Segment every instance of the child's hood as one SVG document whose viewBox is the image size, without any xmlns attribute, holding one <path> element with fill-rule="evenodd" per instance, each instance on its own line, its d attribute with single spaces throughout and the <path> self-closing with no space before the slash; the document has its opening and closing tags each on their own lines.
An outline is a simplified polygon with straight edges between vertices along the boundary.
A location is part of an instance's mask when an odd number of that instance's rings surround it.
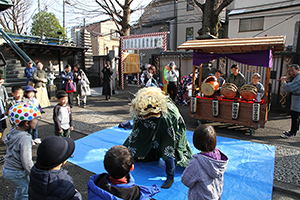
<svg viewBox="0 0 300 200">
<path fill-rule="evenodd" d="M 228 161 L 228 157 L 220 151 L 221 155 L 221 160 L 216 160 L 207 156 L 200 154 L 200 153 L 193 156 L 197 159 L 199 165 L 201 165 L 202 169 L 204 169 L 208 175 L 212 178 L 217 178 L 221 176 L 225 173 L 227 167 Z"/>
<path fill-rule="evenodd" d="M 67 173 L 69 172 L 67 171 L 62 168 L 59 170 L 50 171 L 42 170 L 38 169 L 34 166 L 31 171 L 30 179 L 30 187 L 36 192 L 44 196 L 50 195 L 54 195 L 56 193 L 63 192 L 67 193 L 68 191 L 66 190 L 71 189 L 68 187 L 74 187 L 72 179 Z"/>
<path fill-rule="evenodd" d="M 24 131 L 17 130 L 17 127 L 14 127 L 6 134 L 4 144 L 5 142 L 6 146 L 10 148 L 11 147 L 14 145 L 16 145 L 14 144 L 20 141 L 18 140 L 23 140 L 24 136 L 26 137 L 30 137 L 31 138 L 30 134 L 28 132 Z"/>
</svg>

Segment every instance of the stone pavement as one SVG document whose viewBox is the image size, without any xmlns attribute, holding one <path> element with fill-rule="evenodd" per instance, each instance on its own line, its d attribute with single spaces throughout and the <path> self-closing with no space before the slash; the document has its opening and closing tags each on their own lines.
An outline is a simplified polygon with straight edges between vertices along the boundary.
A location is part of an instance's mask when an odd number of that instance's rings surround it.
<svg viewBox="0 0 300 200">
<path fill-rule="evenodd" d="M 265 128 L 256 130 L 255 136 L 251 136 L 248 129 L 241 126 L 237 126 L 229 124 L 224 124 L 213 122 L 207 122 L 215 127 L 218 135 L 233 138 L 272 145 L 276 146 L 275 170 L 274 175 L 274 187 L 272 199 L 300 199 L 300 137 L 299 135 L 294 138 L 286 139 L 280 138 L 281 132 L 289 129 L 290 125 L 290 118 L 287 114 L 274 113 L 270 113 L 268 121 Z M 133 94 L 137 91 L 136 86 L 129 86 L 124 90 L 118 90 L 110 101 L 106 101 L 104 96 L 97 96 L 101 94 L 101 88 L 93 88 L 93 95 L 87 98 L 87 108 L 72 107 L 74 123 L 74 130 L 71 137 L 76 140 L 94 132 L 119 124 L 121 122 L 131 119 L 129 113 L 129 107 L 130 99 L 134 98 Z M 87 199 L 87 193 L 86 184 L 92 173 L 70 163 L 68 163 L 65 167 L 73 178 L 75 186 L 83 195 L 83 199 Z M 45 113 L 39 123 L 39 136 L 43 139 L 53 134 L 53 122 L 52 117 L 53 107 L 57 102 L 52 99 L 50 108 L 44 108 Z M 13 189 L 11 184 L 2 178 L 2 168 L 0 164 L 0 199 L 13 199 Z M 187 129 L 193 131 L 198 125 L 197 120 L 189 118 L 189 108 L 180 106 L 179 108 L 183 117 L 187 125 Z M 0 144 L 0 156 L 5 156 L 5 146 Z M 36 152 L 37 146 L 33 146 L 33 159 L 36 160 Z"/>
</svg>

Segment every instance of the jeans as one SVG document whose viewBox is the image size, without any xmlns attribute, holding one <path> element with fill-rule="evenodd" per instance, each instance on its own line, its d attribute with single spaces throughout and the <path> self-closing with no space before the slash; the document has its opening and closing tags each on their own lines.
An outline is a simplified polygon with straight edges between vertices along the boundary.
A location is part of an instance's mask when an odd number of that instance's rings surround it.
<svg viewBox="0 0 300 200">
<path fill-rule="evenodd" d="M 38 124 L 37 122 L 35 129 L 31 129 L 30 132 L 32 136 L 33 140 L 37 138 L 38 138 Z"/>
<path fill-rule="evenodd" d="M 175 163 L 175 158 L 173 156 L 169 157 L 166 161 L 165 159 L 166 169 L 167 178 L 168 180 L 172 180 L 174 179 L 175 169 L 176 164 Z"/>
<path fill-rule="evenodd" d="M 26 172 L 26 171 L 15 170 L 7 169 L 3 167 L 3 176 L 4 178 L 9 180 L 14 186 L 16 190 L 14 200 L 28 200 L 28 193 L 29 181 L 29 177 Z"/>
<path fill-rule="evenodd" d="M 172 156 L 169 157 L 169 158 L 165 160 L 166 169 L 167 179 L 169 180 L 173 180 L 174 178 L 176 164 L 175 162 L 175 158 Z M 151 149 L 149 153 L 149 161 L 158 161 L 159 159 L 159 158 L 157 159 L 156 160 L 157 156 L 156 158 L 156 153 L 155 149 L 151 148 Z"/>
<path fill-rule="evenodd" d="M 73 93 L 68 93 L 68 100 L 69 106 L 73 106 Z"/>
<path fill-rule="evenodd" d="M 290 132 L 294 134 L 295 136 L 298 130 L 299 130 L 300 116 L 300 112 L 292 111 L 291 114 L 291 128 Z"/>
</svg>

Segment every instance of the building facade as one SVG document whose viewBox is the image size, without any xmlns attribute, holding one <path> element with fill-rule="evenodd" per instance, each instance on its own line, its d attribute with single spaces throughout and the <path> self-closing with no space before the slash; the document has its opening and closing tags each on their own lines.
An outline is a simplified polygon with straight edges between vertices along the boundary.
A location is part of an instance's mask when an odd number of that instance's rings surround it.
<svg viewBox="0 0 300 200">
<path fill-rule="evenodd" d="M 291 48 L 297 42 L 299 25 L 300 15 L 299 11 L 300 7 L 300 1 L 292 1 L 288 0 L 284 1 L 271 0 L 262 1 L 254 0 L 256 1 L 237 0 L 227 9 L 231 9 L 228 15 L 229 22 L 228 33 L 228 37 L 233 38 L 251 37 L 262 36 L 271 36 L 286 35 L 286 45 Z"/>
<path fill-rule="evenodd" d="M 108 54 L 110 50 L 114 50 L 115 48 L 119 46 L 119 35 L 117 32 L 117 28 L 115 24 L 112 20 L 105 20 L 103 21 L 102 21 L 86 25 L 85 28 L 86 30 L 90 35 L 92 46 L 92 52 L 93 56 L 103 55 L 107 55 Z M 74 42 L 77 46 L 81 46 L 80 39 L 80 34 L 84 28 L 84 26 L 79 26 L 81 27 L 73 27 L 71 33 L 71 37 L 73 38 Z"/>
</svg>

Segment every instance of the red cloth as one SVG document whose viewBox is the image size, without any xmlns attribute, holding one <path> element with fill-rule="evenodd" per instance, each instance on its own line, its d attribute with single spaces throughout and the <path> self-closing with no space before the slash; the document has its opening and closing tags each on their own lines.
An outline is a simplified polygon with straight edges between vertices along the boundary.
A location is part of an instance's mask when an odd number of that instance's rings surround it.
<svg viewBox="0 0 300 200">
<path fill-rule="evenodd" d="M 109 176 L 109 182 L 114 185 L 121 184 L 127 184 L 128 182 L 127 177 L 120 179 L 114 179 L 113 177 Z"/>
</svg>

